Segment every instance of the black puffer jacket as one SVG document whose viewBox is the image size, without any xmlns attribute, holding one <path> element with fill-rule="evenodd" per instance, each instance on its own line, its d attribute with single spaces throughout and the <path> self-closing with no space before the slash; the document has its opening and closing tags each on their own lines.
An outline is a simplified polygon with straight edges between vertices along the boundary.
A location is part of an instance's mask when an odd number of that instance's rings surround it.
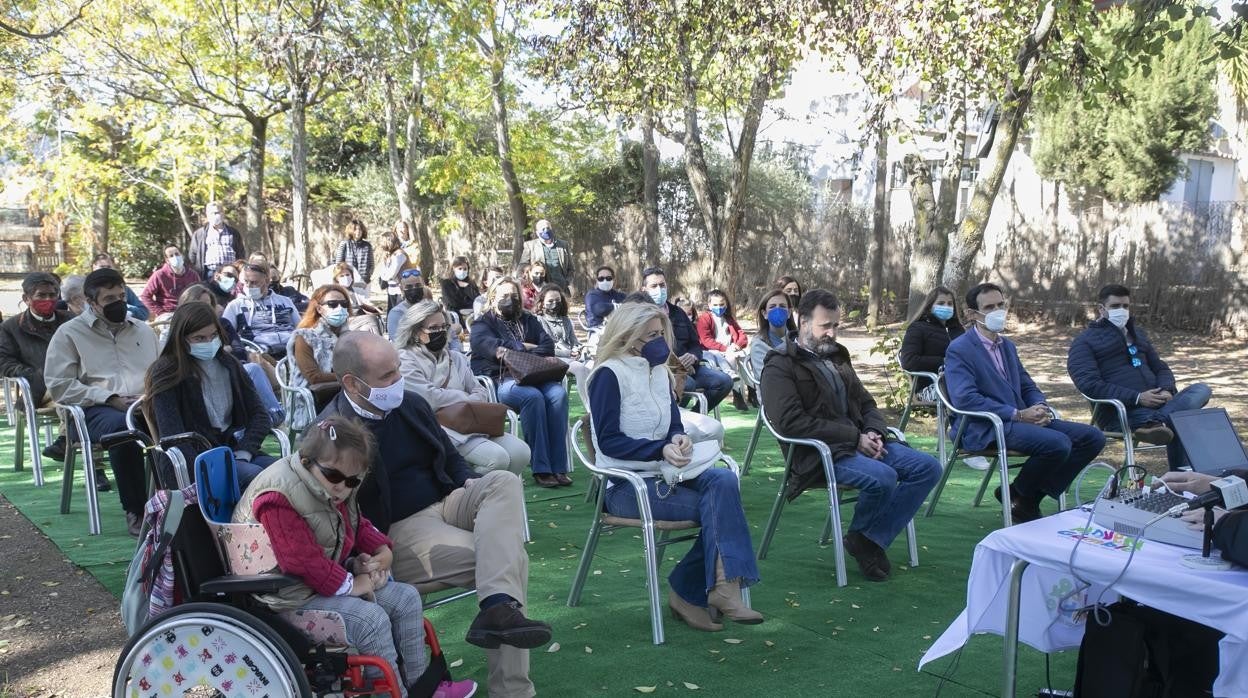
<svg viewBox="0 0 1248 698">
<path fill-rule="evenodd" d="M 946 351 L 950 343 L 965 331 L 956 319 L 952 318 L 948 321 L 941 321 L 928 313 L 912 322 L 906 330 L 900 351 L 900 364 L 905 370 L 938 373 L 944 365 Z M 931 381 L 921 380 L 918 388 L 924 387 Z"/>
<path fill-rule="evenodd" d="M 830 358 L 846 389 L 846 410 L 841 411 L 834 396 L 834 389 L 818 366 L 819 358 L 790 340 L 767 355 L 760 381 L 760 391 L 769 422 L 781 435 L 797 438 L 817 439 L 829 445 L 834 459 L 856 453 L 860 434 L 872 431 L 888 436 L 886 420 L 852 368 L 848 350 L 837 344 L 838 353 Z M 821 461 L 816 451 L 809 447 L 798 447 L 792 462 L 793 473 L 785 494 L 791 499 L 805 490 L 826 482 Z"/>
</svg>

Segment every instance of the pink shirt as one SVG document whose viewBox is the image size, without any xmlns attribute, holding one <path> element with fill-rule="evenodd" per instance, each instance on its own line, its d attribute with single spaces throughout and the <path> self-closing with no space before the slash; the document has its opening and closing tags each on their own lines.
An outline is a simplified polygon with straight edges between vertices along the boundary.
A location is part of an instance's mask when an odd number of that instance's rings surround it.
<svg viewBox="0 0 1248 698">
<path fill-rule="evenodd" d="M 1003 341 L 999 336 L 995 339 L 989 339 L 979 332 L 978 325 L 974 325 L 973 330 L 983 346 L 993 361 L 994 365 L 1002 377 L 1008 379 L 1007 373 L 1003 361 L 1003 354 L 1001 348 Z"/>
</svg>

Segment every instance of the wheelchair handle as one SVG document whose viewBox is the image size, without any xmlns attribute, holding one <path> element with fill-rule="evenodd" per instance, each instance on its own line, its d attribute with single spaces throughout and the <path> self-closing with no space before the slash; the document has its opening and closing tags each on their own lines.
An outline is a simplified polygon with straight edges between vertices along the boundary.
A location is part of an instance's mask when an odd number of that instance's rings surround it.
<svg viewBox="0 0 1248 698">
<path fill-rule="evenodd" d="M 125 444 L 129 442 L 136 441 L 146 448 L 150 448 L 153 444 L 151 436 L 141 431 L 135 430 L 127 430 L 108 434 L 102 437 L 99 442 L 100 446 L 105 449 L 111 449 Z"/>
</svg>

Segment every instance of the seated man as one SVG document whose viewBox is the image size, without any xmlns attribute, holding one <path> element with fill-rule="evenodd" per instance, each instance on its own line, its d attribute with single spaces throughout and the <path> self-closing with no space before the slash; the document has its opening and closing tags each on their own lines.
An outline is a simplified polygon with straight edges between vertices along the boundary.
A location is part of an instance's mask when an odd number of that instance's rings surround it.
<svg viewBox="0 0 1248 698">
<path fill-rule="evenodd" d="M 1106 439 L 1100 430 L 1089 425 L 1054 419 L 1042 393 L 1022 366 L 1014 343 L 1000 334 L 1005 328 L 1007 312 L 1005 298 L 1000 287 L 990 283 L 981 283 L 967 291 L 966 304 L 975 320 L 973 328 L 951 342 L 946 353 L 945 372 L 950 401 L 959 409 L 994 413 L 1002 419 L 1007 449 L 1029 455 L 1009 490 L 1012 522 L 1021 523 L 1041 518 L 1039 503 L 1046 494 L 1056 499 L 1063 494 L 1084 467 L 1102 451 Z M 994 447 L 994 429 L 989 420 L 971 418 L 965 428 L 961 445 L 976 452 Z M 995 493 L 998 500 L 1003 500 L 999 485 Z M 950 431 L 956 432 L 959 423 L 955 422 Z"/>
<path fill-rule="evenodd" d="M 195 270 L 187 266 L 181 253 L 177 246 L 171 245 L 164 249 L 165 264 L 156 270 L 148 280 L 140 297 L 143 303 L 157 320 L 164 319 L 171 315 L 177 307 L 181 295 L 187 288 L 200 282 L 201 278 Z"/>
<path fill-rule="evenodd" d="M 585 295 L 585 312 L 587 329 L 592 332 L 600 330 L 607 317 L 618 305 L 624 301 L 625 294 L 617 290 L 613 290 L 616 272 L 611 266 L 599 266 L 595 273 L 595 287 Z"/>
<path fill-rule="evenodd" d="M 57 303 L 57 310 L 64 310 L 72 316 L 78 316 L 86 306 L 86 300 L 83 291 L 83 286 L 86 276 L 74 274 L 64 278 L 61 287 L 61 301 Z"/>
<path fill-rule="evenodd" d="M 1210 388 L 1200 382 L 1178 391 L 1172 371 L 1161 358 L 1145 333 L 1130 316 L 1130 291 L 1123 285 L 1111 284 L 1103 287 L 1098 294 L 1099 317 L 1075 338 L 1068 352 L 1067 367 L 1070 377 L 1081 393 L 1093 398 L 1121 400 L 1126 408 L 1129 425 L 1138 439 L 1150 443 L 1166 445 L 1170 469 L 1175 470 L 1187 465 L 1185 453 L 1171 428 L 1170 415 L 1175 412 L 1205 407 L 1211 396 Z M 1096 411 L 1097 424 L 1107 431 L 1118 431 L 1122 428 L 1115 410 L 1101 406 Z"/>
<path fill-rule="evenodd" d="M 141 302 L 139 298 L 127 285 L 125 291 L 125 298 L 127 309 L 135 319 L 146 322 L 150 316 L 148 308 Z M 115 269 L 115 261 L 110 254 L 103 252 L 96 255 L 93 260 L 92 269 Z"/>
<path fill-rule="evenodd" d="M 270 287 L 267 266 L 247 264 L 242 272 L 243 294 L 228 303 L 221 317 L 233 324 L 241 338 L 251 341 L 262 347 L 267 354 L 279 359 L 285 355 L 287 344 L 294 330 L 298 317 L 298 312 L 293 302 L 287 297 L 273 293 Z"/>
<path fill-rule="evenodd" d="M 48 397 L 43 373 L 49 342 L 58 328 L 74 317 L 70 312 L 56 309 L 61 284 L 55 275 L 47 272 L 31 272 L 22 281 L 22 300 L 27 307 L 27 311 L 8 317 L 0 326 L 0 376 L 25 378 L 30 386 L 31 398 L 36 408 L 43 406 Z M 55 460 L 64 460 L 64 436 L 44 448 L 44 455 Z M 97 486 L 107 488 L 107 480 L 97 481 Z"/>
<path fill-rule="evenodd" d="M 892 569 L 885 550 L 906 526 L 941 476 L 941 466 L 935 458 L 897 442 L 889 442 L 886 421 L 853 369 L 847 349 L 836 341 L 841 312 L 837 298 L 829 291 L 818 289 L 805 293 L 799 306 L 799 334 L 768 354 L 760 380 L 761 392 L 768 419 L 779 433 L 788 437 L 817 439 L 831 446 L 836 483 L 860 490 L 853 518 L 843 542 L 846 550 L 855 558 L 863 574 L 871 581 L 887 581 Z M 815 450 L 801 446 L 794 456 L 786 494 L 791 500 L 806 489 L 826 484 L 822 461 Z"/>
<path fill-rule="evenodd" d="M 703 362 L 703 351 L 694 326 L 688 315 L 678 307 L 668 302 L 668 291 L 664 270 L 652 266 L 643 272 L 643 290 L 655 304 L 666 308 L 673 327 L 674 343 L 671 349 L 686 371 L 685 392 L 700 390 L 707 396 L 708 410 L 712 410 L 732 391 L 733 381 L 731 377 Z"/>
<path fill-rule="evenodd" d="M 48 392 L 55 402 L 83 407 L 90 436 L 96 440 L 111 433 L 125 430 L 125 411 L 143 392 L 146 372 L 157 356 L 157 342 L 154 331 L 145 323 L 127 316 L 124 278 L 115 270 L 104 268 L 89 273 L 83 285 L 88 305 L 82 314 L 65 323 L 53 336 L 48 348 L 44 371 Z M 109 457 L 130 534 L 138 536 L 147 497 L 143 452 L 137 444 L 128 443 L 109 450 Z"/>
<path fill-rule="evenodd" d="M 401 581 L 418 585 L 434 582 L 476 588 L 480 610 L 467 632 L 467 641 L 487 649 L 490 696 L 535 696 L 529 676 L 529 649 L 546 644 L 552 635 L 548 624 L 526 618 L 521 610 L 527 596 L 528 560 L 523 538 L 523 491 L 520 477 L 501 469 L 479 476 L 468 466 L 440 427 L 429 404 L 415 392 L 405 392 L 398 351 L 382 337 L 368 332 L 345 333 L 335 346 L 332 369 L 342 382 L 343 390 L 327 407 L 321 415 L 358 415 L 374 434 L 378 445 L 370 474 L 358 492 L 360 511 L 394 542 L 393 574 Z"/>
</svg>

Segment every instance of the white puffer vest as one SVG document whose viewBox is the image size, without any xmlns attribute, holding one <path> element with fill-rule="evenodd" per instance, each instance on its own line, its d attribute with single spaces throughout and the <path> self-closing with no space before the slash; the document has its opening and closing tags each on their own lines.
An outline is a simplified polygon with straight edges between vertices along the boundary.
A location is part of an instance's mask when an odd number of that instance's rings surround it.
<svg viewBox="0 0 1248 698">
<path fill-rule="evenodd" d="M 620 430 L 631 438 L 653 440 L 665 440 L 671 425 L 671 410 L 672 388 L 670 374 L 664 363 L 652 368 L 644 357 L 629 357 L 612 358 L 596 366 L 588 381 L 591 385 L 599 370 L 610 369 L 616 377 L 620 388 Z M 603 453 L 599 445 L 597 432 L 594 428 L 593 436 L 597 465 L 657 474 L 663 461 L 625 461 L 610 457 Z"/>
</svg>

